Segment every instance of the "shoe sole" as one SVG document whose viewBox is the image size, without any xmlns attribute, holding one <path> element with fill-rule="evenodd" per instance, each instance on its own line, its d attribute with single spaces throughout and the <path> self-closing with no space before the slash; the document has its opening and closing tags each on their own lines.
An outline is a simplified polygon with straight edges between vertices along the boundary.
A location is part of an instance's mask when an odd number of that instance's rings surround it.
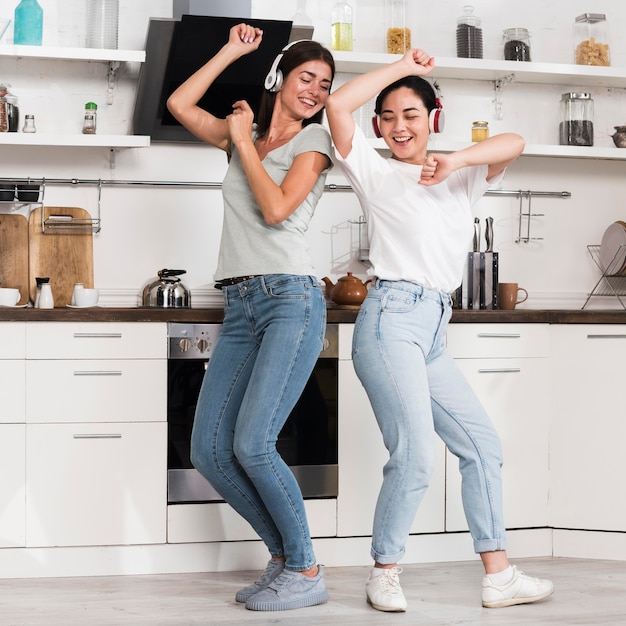
<svg viewBox="0 0 626 626">
<path fill-rule="evenodd" d="M 374 608 L 380 611 L 387 612 L 406 612 L 406 607 L 404 608 L 391 607 L 387 607 L 373 603 L 368 596 L 367 600 L 368 604 L 369 604 Z"/>
<path fill-rule="evenodd" d="M 254 600 L 246 602 L 245 608 L 249 610 L 258 611 L 276 611 L 289 610 L 308 607 L 325 603 L 328 601 L 328 594 L 326 590 L 300 599 L 287 602 L 272 602 L 254 601 Z"/>
<path fill-rule="evenodd" d="M 502 608 L 521 604 L 530 603 L 536 602 L 545 598 L 549 596 L 554 592 L 551 590 L 541 595 L 524 598 L 515 598 L 493 602 L 484 602 L 483 600 L 482 606 L 486 608 Z"/>
</svg>

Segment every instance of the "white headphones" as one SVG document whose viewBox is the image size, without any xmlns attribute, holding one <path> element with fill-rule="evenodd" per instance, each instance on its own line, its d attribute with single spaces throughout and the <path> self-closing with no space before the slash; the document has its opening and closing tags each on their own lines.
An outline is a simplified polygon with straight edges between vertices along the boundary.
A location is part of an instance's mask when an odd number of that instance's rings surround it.
<svg viewBox="0 0 626 626">
<path fill-rule="evenodd" d="M 282 71 L 277 68 L 283 56 L 284 52 L 294 45 L 303 41 L 311 41 L 306 39 L 304 40 L 297 40 L 289 43 L 282 49 L 281 53 L 276 56 L 265 79 L 264 84 L 265 89 L 271 92 L 277 92 L 282 87 L 283 77 Z"/>
</svg>

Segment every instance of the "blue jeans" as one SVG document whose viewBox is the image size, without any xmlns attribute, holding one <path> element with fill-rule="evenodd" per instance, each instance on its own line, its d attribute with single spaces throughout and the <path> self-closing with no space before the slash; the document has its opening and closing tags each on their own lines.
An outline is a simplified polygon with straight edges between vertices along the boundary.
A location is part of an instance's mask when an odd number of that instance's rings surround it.
<svg viewBox="0 0 626 626">
<path fill-rule="evenodd" d="M 223 328 L 209 362 L 199 396 L 191 440 L 191 459 L 193 464 L 231 506 L 248 521 L 267 546 L 272 557 L 285 556 L 287 569 L 302 571 L 316 565 L 301 490 L 291 471 L 275 449 L 278 435 L 304 388 L 322 348 L 325 329 L 326 309 L 324 297 L 315 277 L 277 274 L 250 279 L 223 289 L 225 312 Z"/>
<path fill-rule="evenodd" d="M 499 438 L 480 402 L 445 348 L 445 334 L 451 314 L 450 296 L 409 282 L 377 280 L 362 306 L 357 319 L 353 341 L 353 357 L 355 369 L 368 395 L 390 456 L 383 469 L 383 482 L 375 510 L 371 557 L 382 564 L 397 563 L 404 554 L 406 540 L 419 505 L 428 486 L 434 464 L 434 434 L 439 435 L 452 453 L 458 457 L 462 480 L 462 495 L 464 510 L 477 553 L 505 549 L 505 531 L 502 513 L 501 486 L 501 448 Z"/>
</svg>

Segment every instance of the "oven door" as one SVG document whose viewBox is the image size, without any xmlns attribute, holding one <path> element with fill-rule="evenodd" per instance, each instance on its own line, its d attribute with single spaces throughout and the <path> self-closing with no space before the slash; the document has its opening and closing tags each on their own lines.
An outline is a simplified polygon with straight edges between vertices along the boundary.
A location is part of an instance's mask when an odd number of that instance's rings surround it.
<svg viewBox="0 0 626 626">
<path fill-rule="evenodd" d="M 325 498 L 337 496 L 338 473 L 337 456 L 337 418 L 338 374 L 337 343 L 338 327 L 330 324 L 327 330 L 325 347 L 318 360 L 301 396 L 282 429 L 277 444 L 277 449 L 294 474 L 305 498 Z M 188 358 L 169 358 L 168 366 L 168 503 L 172 504 L 222 501 L 221 495 L 193 468 L 190 459 L 190 440 L 197 399 L 208 361 L 204 359 Z"/>
</svg>

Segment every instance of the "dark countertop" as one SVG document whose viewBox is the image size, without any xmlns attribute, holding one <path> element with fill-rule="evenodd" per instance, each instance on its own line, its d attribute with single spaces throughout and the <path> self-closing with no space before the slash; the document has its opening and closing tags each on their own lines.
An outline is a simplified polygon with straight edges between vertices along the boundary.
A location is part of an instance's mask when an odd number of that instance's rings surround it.
<svg viewBox="0 0 626 626">
<path fill-rule="evenodd" d="M 0 307 L 0 321 L 47 321 L 102 322 L 165 322 L 220 323 L 223 318 L 222 308 L 191 309 L 177 308 L 151 308 L 147 307 L 125 308 L 101 307 L 79 309 L 63 308 L 49 310 L 29 308 Z M 518 309 L 513 311 L 493 310 L 454 310 L 451 323 L 542 323 L 565 324 L 626 324 L 626 310 L 546 310 Z M 358 312 L 358 307 L 342 307 L 333 305 L 328 307 L 328 323 L 353 323 Z"/>
</svg>

